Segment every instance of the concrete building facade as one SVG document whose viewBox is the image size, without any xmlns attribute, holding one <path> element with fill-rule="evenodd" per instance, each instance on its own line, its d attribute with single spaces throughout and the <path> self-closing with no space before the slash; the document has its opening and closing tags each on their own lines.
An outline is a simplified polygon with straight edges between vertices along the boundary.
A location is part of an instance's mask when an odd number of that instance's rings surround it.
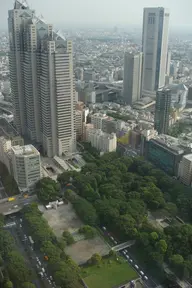
<svg viewBox="0 0 192 288">
<path fill-rule="evenodd" d="M 19 146 L 21 145 L 13 146 L 11 140 L 7 140 L 5 137 L 0 137 L 0 156 L 1 160 L 5 165 L 10 173 L 14 178 L 17 183 L 20 192 L 33 192 L 36 184 L 41 178 L 41 167 L 40 154 L 37 150 L 33 145 Z"/>
<path fill-rule="evenodd" d="M 12 154 L 12 159 L 13 175 L 18 185 L 20 191 L 25 192 L 32 192 L 34 191 L 35 185 L 41 178 L 40 154 L 33 145 L 27 145 L 25 146 L 12 146 L 11 150 Z"/>
<path fill-rule="evenodd" d="M 92 124 L 89 124 L 85 126 L 85 139 L 86 141 L 91 143 L 91 145 L 101 152 L 105 153 L 108 152 L 112 152 L 116 151 L 117 145 L 117 138 L 115 133 L 113 133 L 109 134 L 104 132 L 99 129 L 92 128 L 91 126 L 87 126 Z"/>
<path fill-rule="evenodd" d="M 188 186 L 191 185 L 192 179 L 192 154 L 188 154 L 183 156 L 181 161 L 179 165 L 178 177 L 179 177 L 181 182 Z"/>
<path fill-rule="evenodd" d="M 171 105 L 171 90 L 166 88 L 164 89 L 159 89 L 157 92 L 155 110 L 154 126 L 156 130 L 157 130 L 159 134 L 167 134 L 169 126 L 169 122 Z"/>
<path fill-rule="evenodd" d="M 132 105 L 132 103 L 138 101 L 141 97 L 142 77 L 142 68 L 143 54 L 141 53 L 134 54 L 134 53 L 125 52 L 124 59 L 124 73 L 123 86 L 123 90 L 124 102 L 129 105 Z"/>
<path fill-rule="evenodd" d="M 165 82 L 165 77 L 167 65 L 168 44 L 169 12 L 166 8 L 158 7 L 156 8 L 144 8 L 143 23 L 142 47 L 143 57 L 144 58 L 143 65 L 143 71 L 142 96 L 156 96 L 156 91 L 164 86 Z"/>
<path fill-rule="evenodd" d="M 30 9 L 26 3 L 15 0 L 14 9 L 9 11 L 8 25 L 9 29 L 10 49 L 9 55 L 11 87 L 13 100 L 14 114 L 14 124 L 19 133 L 27 136 L 32 140 L 36 142 L 41 143 L 44 151 L 49 157 L 58 156 L 75 151 L 76 147 L 75 122 L 75 93 L 73 69 L 72 42 L 67 40 L 59 33 L 54 32 L 52 25 L 48 24 L 41 18 L 36 17 L 34 10 Z"/>
</svg>

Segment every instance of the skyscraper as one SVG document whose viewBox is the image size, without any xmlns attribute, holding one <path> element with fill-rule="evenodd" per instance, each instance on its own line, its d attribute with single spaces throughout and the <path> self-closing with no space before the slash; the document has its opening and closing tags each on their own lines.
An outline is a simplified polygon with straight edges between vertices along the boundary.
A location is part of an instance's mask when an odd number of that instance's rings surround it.
<svg viewBox="0 0 192 288">
<path fill-rule="evenodd" d="M 155 129 L 157 130 L 159 134 L 167 134 L 169 126 L 169 120 L 171 105 L 171 90 L 166 88 L 162 88 L 157 91 L 156 98 L 155 115 L 154 124 Z"/>
<path fill-rule="evenodd" d="M 31 140 L 41 143 L 44 151 L 50 158 L 56 155 L 60 156 L 65 153 L 72 152 L 76 149 L 75 122 L 75 93 L 73 67 L 72 42 L 66 41 L 59 31 L 56 33 L 53 29 L 52 25 L 46 23 L 43 19 L 36 16 L 34 10 L 30 9 L 26 3 L 16 0 L 13 9 L 9 11 L 9 16 L 8 20 L 10 44 L 10 50 L 9 54 L 11 87 L 13 96 L 14 118 L 14 123 L 19 133 L 23 135 L 27 135 Z"/>
<path fill-rule="evenodd" d="M 143 54 L 141 53 L 136 53 L 138 54 L 133 53 L 125 52 L 124 59 L 124 73 L 123 88 L 124 102 L 129 105 L 133 105 L 131 104 L 141 98 L 142 68 L 142 62 Z"/>
<path fill-rule="evenodd" d="M 155 96 L 158 89 L 163 87 L 165 83 L 166 66 L 167 62 L 168 40 L 169 14 L 169 12 L 167 9 L 160 7 L 156 8 L 144 8 L 143 25 L 142 47 L 144 60 L 143 65 L 143 71 L 142 96 Z"/>
</svg>

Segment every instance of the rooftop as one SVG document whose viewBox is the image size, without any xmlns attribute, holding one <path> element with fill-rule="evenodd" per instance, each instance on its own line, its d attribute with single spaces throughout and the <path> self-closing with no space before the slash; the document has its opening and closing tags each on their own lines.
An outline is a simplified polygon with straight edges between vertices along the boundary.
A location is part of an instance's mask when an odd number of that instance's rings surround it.
<svg viewBox="0 0 192 288">
<path fill-rule="evenodd" d="M 151 140 L 158 142 L 164 146 L 165 146 L 171 150 L 178 154 L 182 154 L 184 151 L 185 150 L 191 151 L 192 147 L 191 141 L 186 141 L 188 140 L 179 139 L 168 135 L 162 134 L 160 134 L 155 138 Z"/>
<path fill-rule="evenodd" d="M 30 145 L 21 146 L 17 145 L 19 146 L 12 146 L 12 149 L 15 155 L 29 156 L 32 155 L 39 155 L 39 152 L 38 151 L 33 145 L 29 144 Z"/>
</svg>

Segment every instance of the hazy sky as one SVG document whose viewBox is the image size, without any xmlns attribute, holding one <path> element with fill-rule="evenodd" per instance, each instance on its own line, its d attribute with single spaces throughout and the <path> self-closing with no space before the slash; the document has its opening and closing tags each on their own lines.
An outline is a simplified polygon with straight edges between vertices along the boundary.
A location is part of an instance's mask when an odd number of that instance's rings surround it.
<svg viewBox="0 0 192 288">
<path fill-rule="evenodd" d="M 98 24 L 99 26 L 103 26 L 107 24 L 113 25 L 127 25 L 131 24 L 136 25 L 141 25 L 142 19 L 143 7 L 154 6 L 161 6 L 169 8 L 171 13 L 170 24 L 171 27 L 192 27 L 192 19 L 191 15 L 192 9 L 192 0 L 181 0 L 183 1 L 175 0 L 28 0 L 28 2 L 38 15 L 42 14 L 47 21 L 56 25 L 67 24 L 81 25 L 88 24 Z M 6 27 L 7 23 L 7 11 L 13 7 L 14 0 L 0 0 L 0 29 Z"/>
</svg>

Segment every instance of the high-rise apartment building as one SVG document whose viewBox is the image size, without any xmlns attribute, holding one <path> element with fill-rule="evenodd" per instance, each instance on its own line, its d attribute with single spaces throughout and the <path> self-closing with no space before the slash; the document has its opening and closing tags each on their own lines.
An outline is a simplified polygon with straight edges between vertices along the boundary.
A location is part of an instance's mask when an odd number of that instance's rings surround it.
<svg viewBox="0 0 192 288">
<path fill-rule="evenodd" d="M 19 133 L 23 135 L 27 135 L 31 140 L 41 143 L 44 151 L 50 158 L 56 155 L 60 156 L 63 154 L 73 152 L 76 148 L 75 123 L 75 93 L 73 67 L 72 42 L 67 40 L 59 33 L 54 32 L 52 25 L 48 24 L 41 18 L 35 17 L 35 11 L 29 8 L 25 2 L 21 3 L 20 1 L 16 0 L 13 9 L 9 11 L 8 25 L 9 27 L 10 49 L 9 55 L 11 88 L 13 97 L 14 117 L 14 123 Z"/>
<path fill-rule="evenodd" d="M 157 130 L 159 134 L 167 134 L 169 126 L 169 121 L 171 105 L 171 90 L 167 88 L 162 88 L 157 91 L 156 96 L 155 114 L 154 125 L 155 129 Z"/>
<path fill-rule="evenodd" d="M 141 90 L 142 84 L 141 86 L 142 80 L 142 66 L 143 54 L 141 53 L 133 53 L 125 52 L 124 59 L 124 71 L 123 90 L 124 102 L 129 105 L 132 105 L 132 103 L 138 101 L 141 97 Z"/>
<path fill-rule="evenodd" d="M 168 45 L 168 38 L 169 16 L 169 12 L 167 9 L 160 7 L 156 8 L 144 8 L 143 25 L 142 45 L 143 57 L 143 70 L 142 93 L 143 96 L 155 96 L 158 89 L 163 87 L 165 83 L 165 77 L 167 65 Z"/>
</svg>

